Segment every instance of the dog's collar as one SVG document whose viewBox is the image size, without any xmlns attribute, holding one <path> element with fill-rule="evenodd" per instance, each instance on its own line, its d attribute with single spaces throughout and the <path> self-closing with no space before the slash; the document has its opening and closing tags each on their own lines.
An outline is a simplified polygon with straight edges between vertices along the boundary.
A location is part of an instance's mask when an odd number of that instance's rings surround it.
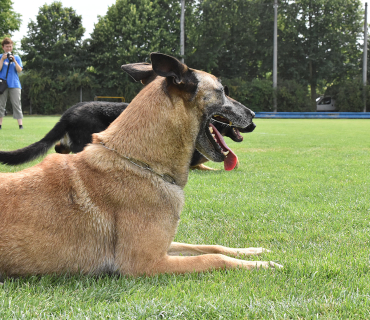
<svg viewBox="0 0 370 320">
<path fill-rule="evenodd" d="M 102 142 L 99 143 L 105 148 L 109 150 L 114 152 L 120 156 L 120 157 L 125 159 L 136 166 L 149 171 L 154 174 L 160 177 L 165 181 L 172 184 L 176 184 L 176 183 L 175 179 L 171 176 L 167 174 L 162 174 L 158 173 L 151 168 L 148 164 L 142 161 L 129 157 L 127 157 L 118 153 L 115 149 L 112 149 L 108 147 Z"/>
</svg>

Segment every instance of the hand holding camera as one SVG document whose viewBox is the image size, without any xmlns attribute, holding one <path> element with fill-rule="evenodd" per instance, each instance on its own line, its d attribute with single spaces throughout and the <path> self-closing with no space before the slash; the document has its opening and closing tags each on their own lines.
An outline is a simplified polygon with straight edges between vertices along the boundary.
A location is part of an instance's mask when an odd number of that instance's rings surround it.
<svg viewBox="0 0 370 320">
<path fill-rule="evenodd" d="M 14 57 L 11 52 L 8 52 L 7 55 L 7 57 L 10 63 L 14 61 Z"/>
</svg>

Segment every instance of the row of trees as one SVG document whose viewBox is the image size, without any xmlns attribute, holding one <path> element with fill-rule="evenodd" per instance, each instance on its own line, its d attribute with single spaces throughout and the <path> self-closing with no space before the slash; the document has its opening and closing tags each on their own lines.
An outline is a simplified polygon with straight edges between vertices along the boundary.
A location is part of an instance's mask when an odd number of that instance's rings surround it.
<svg viewBox="0 0 370 320">
<path fill-rule="evenodd" d="M 148 61 L 150 53 L 157 51 L 179 57 L 180 17 L 180 0 L 117 0 L 116 4 L 112 5 L 104 16 L 100 16 L 90 37 L 83 40 L 84 30 L 81 17 L 71 8 L 65 8 L 59 1 L 40 7 L 36 20 L 29 23 L 27 35 L 21 41 L 22 58 L 25 66 L 22 78 L 24 106 L 32 104 L 33 110 L 39 113 L 52 113 L 61 112 L 79 100 L 79 92 L 82 87 L 84 100 L 91 100 L 94 95 L 123 96 L 129 102 L 142 87 L 134 82 L 121 70 L 120 66 L 127 63 Z M 348 96 L 342 92 L 355 91 L 358 96 L 362 96 L 361 75 L 362 56 L 361 43 L 363 28 L 363 11 L 359 0 L 280 0 L 278 11 L 278 111 L 313 111 L 315 98 L 327 89 L 338 98 Z M 256 111 L 271 111 L 272 103 L 273 6 L 273 0 L 186 0 L 185 23 L 186 38 L 184 59 L 189 66 L 204 70 L 222 78 L 223 83 L 228 85 L 232 96 Z M 362 104 L 341 103 L 340 98 L 337 102 L 342 110 L 361 111 Z M 1 4 L 11 0 L 0 0 Z"/>
</svg>

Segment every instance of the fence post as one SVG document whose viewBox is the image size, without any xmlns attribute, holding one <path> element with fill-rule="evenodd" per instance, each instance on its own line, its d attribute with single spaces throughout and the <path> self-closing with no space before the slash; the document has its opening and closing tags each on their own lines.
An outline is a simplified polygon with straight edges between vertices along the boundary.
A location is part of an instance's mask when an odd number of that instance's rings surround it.
<svg viewBox="0 0 370 320">
<path fill-rule="evenodd" d="M 181 0 L 181 7 L 180 26 L 180 50 L 181 60 L 183 64 L 184 62 L 185 48 L 185 41 L 184 43 L 185 35 L 184 24 L 185 24 L 184 20 L 185 20 L 184 14 L 185 8 L 185 0 Z"/>
<path fill-rule="evenodd" d="M 278 8 L 277 0 L 274 0 L 274 31 L 273 52 L 273 111 L 277 113 L 277 6 Z"/>
<path fill-rule="evenodd" d="M 364 33 L 364 43 L 363 62 L 363 96 L 364 108 L 363 112 L 366 112 L 366 101 L 367 95 L 366 91 L 367 79 L 367 3 L 366 1 L 365 6 Z"/>
</svg>

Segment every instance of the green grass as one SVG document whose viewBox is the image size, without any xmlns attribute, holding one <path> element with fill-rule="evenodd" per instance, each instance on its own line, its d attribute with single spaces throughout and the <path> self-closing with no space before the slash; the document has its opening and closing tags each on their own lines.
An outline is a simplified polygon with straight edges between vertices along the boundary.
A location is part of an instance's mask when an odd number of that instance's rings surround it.
<svg viewBox="0 0 370 320">
<path fill-rule="evenodd" d="M 240 168 L 231 172 L 191 172 L 186 189 L 186 202 L 176 240 L 181 242 L 224 245 L 234 247 L 262 246 L 273 251 L 255 259 L 275 261 L 284 265 L 283 270 L 262 270 L 256 271 L 234 270 L 175 276 L 171 275 L 138 278 L 105 276 L 98 278 L 82 276 L 68 277 L 48 276 L 6 280 L 0 288 L 0 319 L 7 319 L 250 319 L 370 319 L 370 272 L 369 268 L 370 200 L 370 120 L 328 120 L 256 119 L 257 128 L 254 133 L 244 134 L 244 143 L 228 143 L 239 156 Z M 25 130 L 18 130 L 15 120 L 6 117 L 0 134 L 0 150 L 10 150 L 30 144 L 40 139 L 58 119 L 57 117 L 29 117 L 24 120 Z M 12 168 L 0 165 L 0 172 L 12 172 Z M 209 163 L 213 168 L 222 168 L 222 164 Z"/>
</svg>

